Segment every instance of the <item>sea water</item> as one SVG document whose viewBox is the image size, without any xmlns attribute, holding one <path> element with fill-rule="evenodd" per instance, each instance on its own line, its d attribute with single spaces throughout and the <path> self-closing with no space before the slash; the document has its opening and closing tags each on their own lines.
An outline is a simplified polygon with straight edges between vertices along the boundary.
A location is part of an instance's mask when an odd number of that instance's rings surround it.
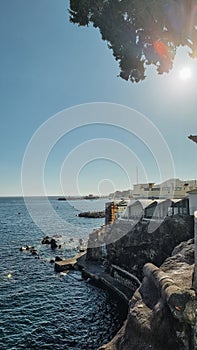
<svg viewBox="0 0 197 350">
<path fill-rule="evenodd" d="M 40 349 L 53 350 L 67 349 L 71 350 L 96 349 L 112 338 L 120 327 L 123 321 L 121 302 L 107 292 L 82 279 L 79 271 L 73 271 L 67 274 L 59 274 L 54 272 L 54 266 L 51 262 L 57 255 L 63 258 L 74 256 L 80 239 L 87 241 L 88 235 L 93 229 L 99 227 L 104 223 L 104 219 L 97 219 L 81 218 L 77 216 L 80 211 L 97 210 L 104 210 L 105 199 L 100 200 L 57 201 L 57 198 L 50 198 L 49 200 L 56 213 L 65 223 L 65 229 L 61 231 L 51 217 L 50 212 L 46 206 L 46 201 L 42 198 L 29 199 L 35 211 L 45 223 L 46 230 L 44 232 L 34 222 L 27 209 L 23 198 L 0 198 L 0 326 L 0 350 Z M 41 244 L 43 238 L 49 231 L 59 242 L 60 248 L 53 251 L 50 246 Z M 19 247 L 28 245 L 34 246 L 40 257 L 32 255 L 29 251 L 20 252 Z"/>
</svg>

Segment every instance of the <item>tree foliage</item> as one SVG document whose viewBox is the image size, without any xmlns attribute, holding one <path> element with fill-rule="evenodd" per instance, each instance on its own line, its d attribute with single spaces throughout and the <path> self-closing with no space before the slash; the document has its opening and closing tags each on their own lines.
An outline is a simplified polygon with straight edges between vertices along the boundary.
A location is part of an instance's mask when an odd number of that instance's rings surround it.
<svg viewBox="0 0 197 350">
<path fill-rule="evenodd" d="M 119 62 L 120 70 L 120 78 L 134 82 L 138 82 L 145 78 L 145 73 L 146 65 L 154 64 L 157 68 L 158 73 L 168 72 L 172 68 L 174 57 L 178 46 L 189 46 L 190 57 L 197 57 L 197 0 L 70 0 L 70 21 L 81 26 L 87 26 L 90 24 L 99 29 L 103 40 L 108 41 L 108 46 L 113 52 L 115 59 Z"/>
</svg>

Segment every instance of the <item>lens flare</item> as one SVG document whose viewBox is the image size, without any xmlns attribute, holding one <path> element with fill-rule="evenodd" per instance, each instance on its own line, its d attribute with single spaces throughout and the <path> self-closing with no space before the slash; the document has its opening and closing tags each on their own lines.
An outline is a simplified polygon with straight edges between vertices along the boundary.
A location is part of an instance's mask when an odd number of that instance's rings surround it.
<svg viewBox="0 0 197 350">
<path fill-rule="evenodd" d="M 154 44 L 154 48 L 157 54 L 163 58 L 168 59 L 169 57 L 169 53 L 168 46 L 164 43 L 161 41 L 154 41 L 153 46 Z"/>
<path fill-rule="evenodd" d="M 180 70 L 179 75 L 180 79 L 184 81 L 185 81 L 191 78 L 192 76 L 192 72 L 190 68 L 188 67 L 184 67 Z"/>
</svg>

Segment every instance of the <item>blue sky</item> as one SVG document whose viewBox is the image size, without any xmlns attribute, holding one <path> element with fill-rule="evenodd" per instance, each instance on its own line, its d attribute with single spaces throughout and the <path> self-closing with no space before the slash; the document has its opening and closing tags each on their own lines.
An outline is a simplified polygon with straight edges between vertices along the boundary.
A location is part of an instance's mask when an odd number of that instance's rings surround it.
<svg viewBox="0 0 197 350">
<path fill-rule="evenodd" d="M 0 145 L 1 154 L 0 159 L 0 196 L 21 195 L 21 165 L 28 142 L 39 127 L 50 118 L 62 110 L 82 104 L 98 102 L 115 103 L 132 108 L 146 116 L 160 131 L 166 141 L 172 155 L 175 166 L 175 176 L 184 179 L 193 179 L 197 177 L 196 161 L 197 145 L 187 139 L 188 135 L 197 133 L 196 113 L 197 61 L 189 59 L 185 49 L 179 50 L 173 71 L 158 77 L 153 67 L 148 68 L 146 81 L 136 84 L 126 82 L 117 77 L 119 69 L 106 43 L 102 41 L 98 31 L 92 28 L 81 28 L 68 22 L 68 1 L 62 0 L 0 0 L 0 94 L 1 98 L 0 109 L 1 130 Z M 51 150 L 44 171 L 46 193 L 50 195 L 60 194 L 63 189 L 68 194 L 77 194 L 75 188 L 71 186 L 63 165 L 70 151 L 75 155 L 75 163 L 81 156 L 76 150 L 82 150 L 85 141 L 95 140 L 85 152 L 91 151 L 91 161 L 85 162 L 82 168 L 77 169 L 77 186 L 79 193 L 103 193 L 116 189 L 126 189 L 136 181 L 136 167 L 138 167 L 139 181 L 159 182 L 160 178 L 154 160 L 147 147 L 138 138 L 119 128 L 107 125 L 90 125 L 74 130 L 57 141 Z M 113 140 L 120 143 L 120 151 L 123 162 L 110 159 L 104 154 L 97 159 L 92 155 L 100 149 L 99 139 L 112 140 L 109 147 L 113 147 Z M 191 78 L 184 81 L 179 78 L 180 68 L 189 66 L 192 73 Z M 40 195 L 32 178 L 30 185 L 29 194 Z M 133 155 L 128 159 L 126 150 L 121 145 L 130 149 Z M 127 174 L 125 161 L 130 165 Z M 82 122 L 85 116 L 81 115 Z"/>
</svg>

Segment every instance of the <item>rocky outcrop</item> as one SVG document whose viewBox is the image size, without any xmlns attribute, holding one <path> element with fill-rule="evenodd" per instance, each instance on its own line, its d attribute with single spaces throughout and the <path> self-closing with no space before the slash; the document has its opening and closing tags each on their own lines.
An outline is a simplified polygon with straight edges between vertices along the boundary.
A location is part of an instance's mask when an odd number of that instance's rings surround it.
<svg viewBox="0 0 197 350">
<path fill-rule="evenodd" d="M 56 239 L 52 237 L 47 236 L 43 238 L 41 242 L 42 244 L 46 244 L 50 245 L 52 250 L 56 250 L 54 249 L 59 248 L 60 250 L 61 246 L 60 243 L 59 245 Z"/>
<path fill-rule="evenodd" d="M 57 248 L 58 246 L 55 239 L 53 237 L 51 240 L 51 249 L 53 250 Z"/>
<path fill-rule="evenodd" d="M 104 227 L 93 232 L 90 236 L 88 243 L 87 259 L 92 260 L 100 260 L 105 259 L 105 265 L 109 274 L 113 265 L 129 272 L 134 275 L 142 282 L 141 287 L 136 290 L 130 302 L 128 317 L 124 325 L 113 340 L 101 349 L 110 350 L 187 350 L 194 350 L 194 320 L 195 316 L 194 311 L 195 292 L 192 288 L 192 279 L 194 268 L 194 219 L 190 216 L 178 217 L 166 217 L 158 226 L 158 221 L 149 221 L 141 220 L 137 223 L 126 220 L 116 220 L 112 226 Z"/>
<path fill-rule="evenodd" d="M 108 235 L 110 231 L 110 227 L 103 226 L 101 228 L 93 230 L 93 232 L 89 234 L 88 244 L 87 249 L 87 254 L 86 259 L 89 260 L 97 261 L 102 260 L 105 255 L 105 258 L 107 253 L 106 249 L 106 247 L 104 252 L 104 246 L 105 248 Z"/>
<path fill-rule="evenodd" d="M 105 216 L 105 211 L 92 211 L 94 212 L 89 211 L 87 212 L 82 212 L 78 214 L 78 217 L 94 218 L 104 218 Z"/>
<path fill-rule="evenodd" d="M 39 257 L 39 255 L 37 249 L 35 247 L 26 245 L 24 248 L 23 246 L 19 248 L 20 252 L 27 252 L 32 253 L 30 254 L 37 256 L 35 257 Z"/>
<path fill-rule="evenodd" d="M 41 242 L 41 244 L 51 244 L 52 237 L 47 236 L 43 238 Z"/>
<path fill-rule="evenodd" d="M 60 257 L 56 257 L 55 259 L 55 263 L 54 268 L 56 272 L 67 272 L 71 270 L 78 269 L 78 260 L 84 256 L 86 254 L 83 252 L 79 252 L 79 253 L 74 256 L 74 257 L 66 259 L 61 259 Z"/>
<path fill-rule="evenodd" d="M 159 268 L 154 265 L 149 263 L 144 266 L 144 277 L 141 285 L 134 294 L 130 302 L 129 310 L 127 319 L 124 325 L 112 341 L 108 344 L 100 348 L 100 350 L 167 350 L 194 350 L 195 303 L 195 293 L 192 287 L 192 279 L 194 268 L 194 242 L 192 239 L 179 245 L 172 251 L 172 256 L 167 258 Z"/>
<path fill-rule="evenodd" d="M 121 220 L 116 220 L 113 225 L 109 233 L 105 237 L 107 253 L 107 258 L 109 265 L 114 264 L 124 268 L 141 279 L 144 263 L 151 262 L 157 266 L 160 266 L 166 258 L 170 256 L 175 246 L 182 242 L 194 237 L 194 228 L 193 217 L 189 216 L 184 217 L 168 217 L 154 230 L 149 231 L 149 221 L 139 221 L 133 228 L 129 222 Z"/>
<path fill-rule="evenodd" d="M 75 268 L 77 261 L 75 257 L 74 258 L 68 259 L 57 260 L 56 259 L 54 268 L 56 272 L 63 272 L 75 269 Z"/>
</svg>

